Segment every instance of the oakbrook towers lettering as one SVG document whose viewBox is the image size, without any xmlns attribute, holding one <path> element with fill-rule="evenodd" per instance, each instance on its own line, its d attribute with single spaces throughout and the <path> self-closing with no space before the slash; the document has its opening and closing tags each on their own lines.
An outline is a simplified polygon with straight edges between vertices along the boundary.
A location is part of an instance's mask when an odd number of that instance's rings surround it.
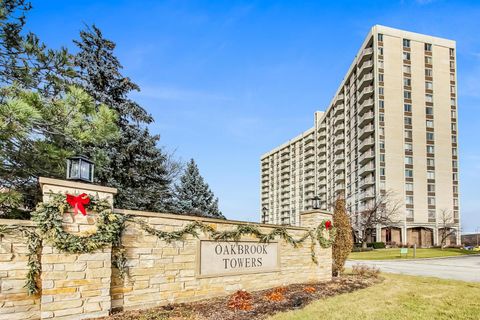
<svg viewBox="0 0 480 320">
<path fill-rule="evenodd" d="M 200 256 L 199 275 L 202 276 L 228 274 L 237 273 L 260 272 L 268 272 L 278 269 L 278 247 L 277 243 L 260 243 L 251 241 L 233 242 L 200 241 Z"/>
<path fill-rule="evenodd" d="M 266 248 L 267 244 L 242 244 L 236 243 L 229 245 L 217 244 L 215 247 L 215 252 L 217 255 L 230 256 L 221 259 L 223 260 L 225 269 L 233 268 L 246 268 L 261 267 L 263 263 L 262 261 L 263 257 L 257 257 L 257 255 L 268 255 Z M 244 257 L 242 256 L 238 257 L 237 254 L 240 255 L 253 255 L 251 256 Z"/>
</svg>

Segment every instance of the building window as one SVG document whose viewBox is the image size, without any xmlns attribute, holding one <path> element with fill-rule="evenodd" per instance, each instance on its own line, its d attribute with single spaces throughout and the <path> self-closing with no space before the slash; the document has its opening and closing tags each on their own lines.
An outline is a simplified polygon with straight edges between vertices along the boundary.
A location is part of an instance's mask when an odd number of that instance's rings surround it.
<svg viewBox="0 0 480 320">
<path fill-rule="evenodd" d="M 435 197 L 428 197 L 428 205 L 435 205 Z"/>
<path fill-rule="evenodd" d="M 454 73 L 450 73 L 450 81 L 455 81 L 455 74 Z"/>
<path fill-rule="evenodd" d="M 432 69 L 428 68 L 426 69 L 425 70 L 425 76 L 432 77 Z"/>
<path fill-rule="evenodd" d="M 413 170 L 409 169 L 406 169 L 405 172 L 405 176 L 408 178 L 413 178 Z"/>
<path fill-rule="evenodd" d="M 453 181 L 458 181 L 458 174 L 457 173 L 453 173 L 452 178 L 453 176 Z"/>
<path fill-rule="evenodd" d="M 379 95 L 384 95 L 384 88 L 383 87 L 379 87 Z"/>
<path fill-rule="evenodd" d="M 425 51 L 431 52 L 432 50 L 432 44 L 426 43 L 425 44 L 424 48 L 425 46 Z"/>
<path fill-rule="evenodd" d="M 384 74 L 383 73 L 379 73 L 379 82 L 383 82 L 384 80 Z"/>
<path fill-rule="evenodd" d="M 404 124 L 407 125 L 412 125 L 412 118 L 410 117 L 405 117 L 404 120 Z"/>
<path fill-rule="evenodd" d="M 453 160 L 452 163 L 452 167 L 454 168 L 458 168 L 458 161 L 457 160 Z"/>
<path fill-rule="evenodd" d="M 380 169 L 380 176 L 385 176 L 385 169 L 386 168 L 382 167 Z"/>
<path fill-rule="evenodd" d="M 383 55 L 383 47 L 378 47 L 378 53 L 379 55 Z"/>
<path fill-rule="evenodd" d="M 379 108 L 382 109 L 384 108 L 384 100 L 379 100 Z"/>
<path fill-rule="evenodd" d="M 449 49 L 450 55 L 450 57 L 454 57 L 455 53 L 453 48 L 451 48 Z"/>
<path fill-rule="evenodd" d="M 404 65 L 403 68 L 403 72 L 406 73 L 411 73 L 411 66 L 407 65 Z"/>
<path fill-rule="evenodd" d="M 380 154 L 380 162 L 385 162 L 385 154 L 381 153 L 383 154 Z"/>
<path fill-rule="evenodd" d="M 412 112 L 412 105 L 410 104 L 404 104 L 404 111 L 407 112 Z"/>
<path fill-rule="evenodd" d="M 434 158 L 427 158 L 427 166 L 434 167 L 435 165 Z"/>
<path fill-rule="evenodd" d="M 433 90 L 433 83 L 429 81 L 426 81 L 425 84 L 425 88 L 428 90 Z"/>
<path fill-rule="evenodd" d="M 451 106 L 456 106 L 456 102 L 455 98 L 451 98 Z"/>
<path fill-rule="evenodd" d="M 406 196 L 406 204 L 412 205 L 414 204 L 414 200 L 413 196 Z"/>
<path fill-rule="evenodd" d="M 433 120 L 426 120 L 426 127 L 429 128 L 433 128 L 434 126 L 434 124 Z"/>
<path fill-rule="evenodd" d="M 436 216 L 435 210 L 428 210 L 428 219 L 431 220 L 435 220 Z"/>
<path fill-rule="evenodd" d="M 452 135 L 452 143 L 457 143 L 457 140 L 456 135 Z"/>
<path fill-rule="evenodd" d="M 433 95 L 430 94 L 426 94 L 425 97 L 426 102 L 434 103 L 433 102 Z"/>
<path fill-rule="evenodd" d="M 454 61 L 450 61 L 450 69 L 454 69 L 455 67 L 455 62 Z"/>
<path fill-rule="evenodd" d="M 432 57 L 428 56 L 426 56 L 425 59 L 425 64 L 430 64 L 431 66 L 432 62 Z"/>
<path fill-rule="evenodd" d="M 433 154 L 434 152 L 434 146 L 432 145 L 427 145 L 426 148 L 427 153 Z"/>
<path fill-rule="evenodd" d="M 406 143 L 405 146 L 405 151 L 412 151 L 412 144 L 410 143 Z"/>
<path fill-rule="evenodd" d="M 432 132 L 427 132 L 426 135 L 426 139 L 429 140 L 434 140 L 434 133 Z"/>
<path fill-rule="evenodd" d="M 410 40 L 408 39 L 403 39 L 403 47 L 408 48 L 410 48 Z"/>
<path fill-rule="evenodd" d="M 403 52 L 403 60 L 410 60 L 410 52 Z"/>
<path fill-rule="evenodd" d="M 405 138 L 412 139 L 412 131 L 410 130 L 405 130 Z"/>
<path fill-rule="evenodd" d="M 406 156 L 405 159 L 405 164 L 408 165 L 413 165 L 413 157 L 410 156 Z"/>
<path fill-rule="evenodd" d="M 428 171 L 427 172 L 427 179 L 434 180 L 435 178 L 435 172 L 430 170 Z"/>
<path fill-rule="evenodd" d="M 380 34 L 380 32 L 377 36 L 378 41 L 383 41 L 383 34 Z"/>
<path fill-rule="evenodd" d="M 454 185 L 453 188 L 453 193 L 458 193 L 458 186 Z"/>
<path fill-rule="evenodd" d="M 411 99 L 411 92 L 409 91 L 404 91 L 404 99 Z"/>
<path fill-rule="evenodd" d="M 433 108 L 431 107 L 426 107 L 426 114 L 429 115 L 433 115 Z"/>
<path fill-rule="evenodd" d="M 427 191 L 430 192 L 435 192 L 435 185 L 433 184 L 428 184 L 427 187 Z"/>
<path fill-rule="evenodd" d="M 404 86 L 411 86 L 411 78 L 405 78 L 403 79 L 404 81 Z"/>
<path fill-rule="evenodd" d="M 454 94 L 455 94 L 456 90 L 455 92 L 455 86 L 450 86 L 450 92 Z"/>
<path fill-rule="evenodd" d="M 405 186 L 405 190 L 411 192 L 413 192 L 414 188 L 413 190 L 413 183 L 406 183 Z"/>
<path fill-rule="evenodd" d="M 379 120 L 380 122 L 384 122 L 384 113 L 379 113 Z"/>
<path fill-rule="evenodd" d="M 457 148 L 452 148 L 452 154 L 453 156 L 457 156 Z"/>
<path fill-rule="evenodd" d="M 406 218 L 409 219 L 413 219 L 414 215 L 414 213 L 413 209 L 406 209 Z"/>
</svg>

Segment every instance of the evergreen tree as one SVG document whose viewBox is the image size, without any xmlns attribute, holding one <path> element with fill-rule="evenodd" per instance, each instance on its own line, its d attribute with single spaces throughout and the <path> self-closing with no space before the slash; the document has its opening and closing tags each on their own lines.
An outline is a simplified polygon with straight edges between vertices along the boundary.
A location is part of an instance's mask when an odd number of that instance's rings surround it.
<svg viewBox="0 0 480 320">
<path fill-rule="evenodd" d="M 137 103 L 127 96 L 133 91 L 139 91 L 139 87 L 128 78 L 121 74 L 122 66 L 114 54 L 115 43 L 103 37 L 102 32 L 95 25 L 80 32 L 80 40 L 74 42 L 80 50 L 75 57 L 75 64 L 79 69 L 79 75 L 78 82 L 97 102 L 106 104 L 115 110 L 119 116 L 117 124 L 120 130 L 120 140 L 110 141 L 103 145 L 94 145 L 89 149 L 94 150 L 99 148 L 106 151 L 105 165 L 96 170 L 96 178 L 99 183 L 118 188 L 119 193 L 116 198 L 116 206 L 120 208 L 155 211 L 171 210 L 172 204 L 172 171 L 175 171 L 175 163 L 170 161 L 168 155 L 158 147 L 159 136 L 150 134 L 145 126 L 153 121 L 152 117 Z"/>
<path fill-rule="evenodd" d="M 184 173 L 180 178 L 180 184 L 176 186 L 176 212 L 184 214 L 192 214 L 202 216 L 225 219 L 225 218 L 218 208 L 218 198 L 215 198 L 207 183 L 205 183 L 194 160 L 191 159 L 186 168 Z"/>
<path fill-rule="evenodd" d="M 336 229 L 336 236 L 332 248 L 332 253 L 333 263 L 332 270 L 334 275 L 339 276 L 344 269 L 345 262 L 352 249 L 353 246 L 352 229 L 349 217 L 346 211 L 345 204 L 345 200 L 342 198 L 338 198 L 335 202 L 335 207 L 333 217 L 333 224 Z"/>
</svg>

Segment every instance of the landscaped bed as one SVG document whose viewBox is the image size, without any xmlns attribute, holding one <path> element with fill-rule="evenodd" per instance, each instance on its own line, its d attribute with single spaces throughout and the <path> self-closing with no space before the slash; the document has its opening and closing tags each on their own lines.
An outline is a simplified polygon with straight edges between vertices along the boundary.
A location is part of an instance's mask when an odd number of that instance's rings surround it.
<svg viewBox="0 0 480 320">
<path fill-rule="evenodd" d="M 299 309 L 313 301 L 366 288 L 381 281 L 375 272 L 373 276 L 357 275 L 350 275 L 335 279 L 329 282 L 290 285 L 283 287 L 253 292 L 240 291 L 230 296 L 218 298 L 187 304 L 178 304 L 146 310 L 122 312 L 103 319 L 108 320 L 134 320 L 186 319 L 199 320 L 213 319 L 224 320 L 237 320 L 264 319 L 278 312 Z"/>
</svg>

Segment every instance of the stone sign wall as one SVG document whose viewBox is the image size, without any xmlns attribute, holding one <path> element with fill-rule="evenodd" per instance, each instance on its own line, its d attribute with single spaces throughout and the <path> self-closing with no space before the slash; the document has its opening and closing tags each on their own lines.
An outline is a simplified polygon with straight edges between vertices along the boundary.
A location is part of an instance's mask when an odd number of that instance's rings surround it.
<svg viewBox="0 0 480 320">
<path fill-rule="evenodd" d="M 27 271 L 26 240 L 18 236 L 0 237 L 0 319 L 86 319 L 105 315 L 114 310 L 141 309 L 173 303 L 188 302 L 230 294 L 240 289 L 259 290 L 286 284 L 331 280 L 331 248 L 323 249 L 317 245 L 315 251 L 318 263 L 312 261 L 309 239 L 296 248 L 279 238 L 267 243 L 261 243 L 253 236 L 243 236 L 238 242 L 214 241 L 209 234 L 200 232 L 197 238 L 189 235 L 183 240 L 167 242 L 147 233 L 137 223 L 127 222 L 122 238 L 127 266 L 127 276 L 121 277 L 117 269 L 112 267 L 111 248 L 106 248 L 90 254 L 67 254 L 59 252 L 45 244 L 40 251 L 42 268 L 40 279 L 41 293 L 29 297 L 24 286 Z M 155 229 L 169 232 L 178 230 L 195 221 L 199 221 L 217 231 L 233 230 L 239 225 L 255 225 L 263 233 L 269 233 L 275 226 L 235 221 L 126 210 L 115 210 L 116 212 L 130 215 L 147 223 Z M 287 231 L 295 238 L 300 238 L 311 227 L 316 227 L 322 220 L 331 218 L 329 213 L 317 210 L 302 214 L 302 223 L 306 227 L 288 227 Z M 76 233 L 95 224 L 95 218 L 80 219 L 81 226 L 76 226 L 76 222 L 66 217 L 64 221 L 66 229 Z M 44 191 L 65 192 L 69 182 L 50 180 L 42 186 Z M 20 222 L 12 220 L 0 220 L 0 226 Z M 73 186 L 77 193 L 83 190 L 80 183 Z M 97 192 L 109 193 L 107 188 Z M 87 185 L 90 191 L 97 186 Z M 21 222 L 32 227 L 32 222 Z"/>
</svg>

